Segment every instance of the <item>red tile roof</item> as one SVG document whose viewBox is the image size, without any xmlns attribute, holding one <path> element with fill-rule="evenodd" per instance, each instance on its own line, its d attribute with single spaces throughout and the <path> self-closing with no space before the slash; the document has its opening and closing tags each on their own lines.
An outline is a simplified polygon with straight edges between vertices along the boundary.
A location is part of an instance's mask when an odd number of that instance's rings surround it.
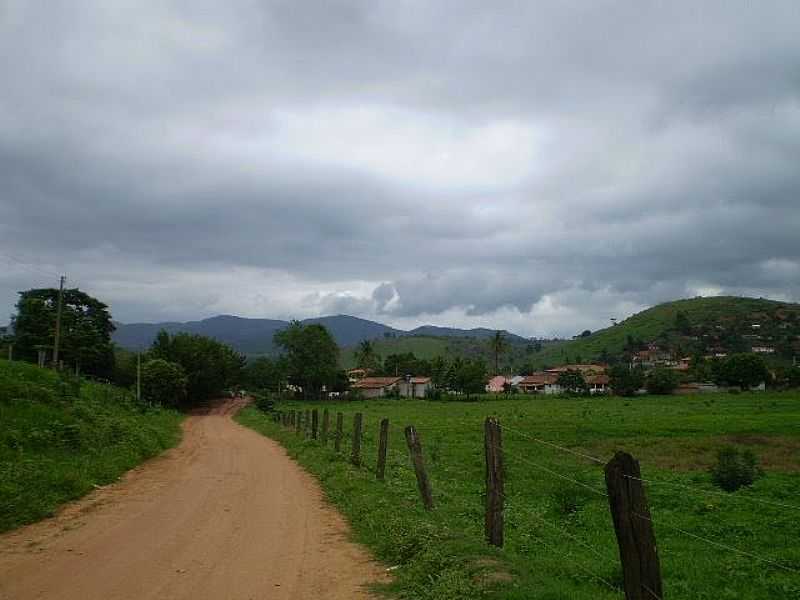
<svg viewBox="0 0 800 600">
<path fill-rule="evenodd" d="M 365 377 L 351 386 L 352 388 L 361 389 L 378 389 L 388 387 L 401 381 L 401 378 L 397 377 Z"/>
</svg>

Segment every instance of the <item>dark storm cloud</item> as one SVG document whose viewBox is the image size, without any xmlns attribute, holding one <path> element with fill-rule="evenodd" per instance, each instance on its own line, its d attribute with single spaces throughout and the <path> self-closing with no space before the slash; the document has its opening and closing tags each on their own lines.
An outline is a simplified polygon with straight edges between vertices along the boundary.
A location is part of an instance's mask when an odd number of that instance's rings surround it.
<svg viewBox="0 0 800 600">
<path fill-rule="evenodd" d="M 86 3 L 10 1 L 0 6 L 0 301 L 10 309 L 16 290 L 60 270 L 110 302 L 118 319 L 192 318 L 218 312 L 281 317 L 344 311 L 408 326 L 424 320 L 512 328 L 532 334 L 569 333 L 654 302 L 689 294 L 739 292 L 798 300 L 800 201 L 800 7 L 794 2 L 615 3 L 341 2 L 300 5 L 294 2 Z"/>
</svg>

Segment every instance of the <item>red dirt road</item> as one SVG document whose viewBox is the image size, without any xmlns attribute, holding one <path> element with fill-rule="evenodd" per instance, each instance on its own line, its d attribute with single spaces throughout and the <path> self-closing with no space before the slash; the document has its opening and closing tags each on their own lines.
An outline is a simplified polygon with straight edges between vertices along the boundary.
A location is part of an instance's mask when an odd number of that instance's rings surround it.
<svg viewBox="0 0 800 600">
<path fill-rule="evenodd" d="M 231 400 L 207 414 L 191 416 L 184 423 L 184 438 L 179 447 L 127 474 L 120 483 L 100 489 L 63 510 L 57 517 L 0 536 L 0 600 L 143 600 L 147 599 L 242 600 L 371 599 L 364 586 L 385 579 L 384 570 L 360 547 L 349 541 L 347 525 L 337 512 L 325 504 L 317 483 L 288 457 L 278 444 L 234 422 L 231 416 L 240 406 Z"/>
</svg>

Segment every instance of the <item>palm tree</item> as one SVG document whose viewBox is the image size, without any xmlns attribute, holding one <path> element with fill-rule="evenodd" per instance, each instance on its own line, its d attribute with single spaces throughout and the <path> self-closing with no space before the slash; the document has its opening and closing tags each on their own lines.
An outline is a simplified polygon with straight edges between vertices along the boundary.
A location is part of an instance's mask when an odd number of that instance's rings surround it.
<svg viewBox="0 0 800 600">
<path fill-rule="evenodd" d="M 495 335 L 490 340 L 490 347 L 495 356 L 495 375 L 499 375 L 499 356 L 508 349 L 508 344 L 503 331 L 496 331 Z"/>
<path fill-rule="evenodd" d="M 377 357 L 373 343 L 369 340 L 363 340 L 359 345 L 359 347 L 356 353 L 356 358 L 358 367 L 367 370 L 374 368 Z"/>
</svg>

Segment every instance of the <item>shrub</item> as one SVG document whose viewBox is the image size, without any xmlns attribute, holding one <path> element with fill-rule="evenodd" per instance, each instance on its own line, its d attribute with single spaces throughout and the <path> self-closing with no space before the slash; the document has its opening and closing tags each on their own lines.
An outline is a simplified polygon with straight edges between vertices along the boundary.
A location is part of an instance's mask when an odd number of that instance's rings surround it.
<svg viewBox="0 0 800 600">
<path fill-rule="evenodd" d="M 269 393 L 250 393 L 254 398 L 256 407 L 263 412 L 271 412 L 274 408 L 275 403 L 272 397 Z"/>
<path fill-rule="evenodd" d="M 646 378 L 645 386 L 649 394 L 658 395 L 667 395 L 672 393 L 677 387 L 679 383 L 679 378 L 676 372 L 672 370 L 664 368 L 656 368 Z"/>
<path fill-rule="evenodd" d="M 153 359 L 146 362 L 142 368 L 142 396 L 148 403 L 165 406 L 178 406 L 185 400 L 187 387 L 187 376 L 180 365 L 161 359 Z"/>
<path fill-rule="evenodd" d="M 722 449 L 718 452 L 716 464 L 710 470 L 713 483 L 725 491 L 732 492 L 742 487 L 751 485 L 756 479 L 762 475 L 762 471 L 758 466 L 756 457 L 752 450 L 748 449 L 741 450 L 730 446 Z"/>
</svg>

